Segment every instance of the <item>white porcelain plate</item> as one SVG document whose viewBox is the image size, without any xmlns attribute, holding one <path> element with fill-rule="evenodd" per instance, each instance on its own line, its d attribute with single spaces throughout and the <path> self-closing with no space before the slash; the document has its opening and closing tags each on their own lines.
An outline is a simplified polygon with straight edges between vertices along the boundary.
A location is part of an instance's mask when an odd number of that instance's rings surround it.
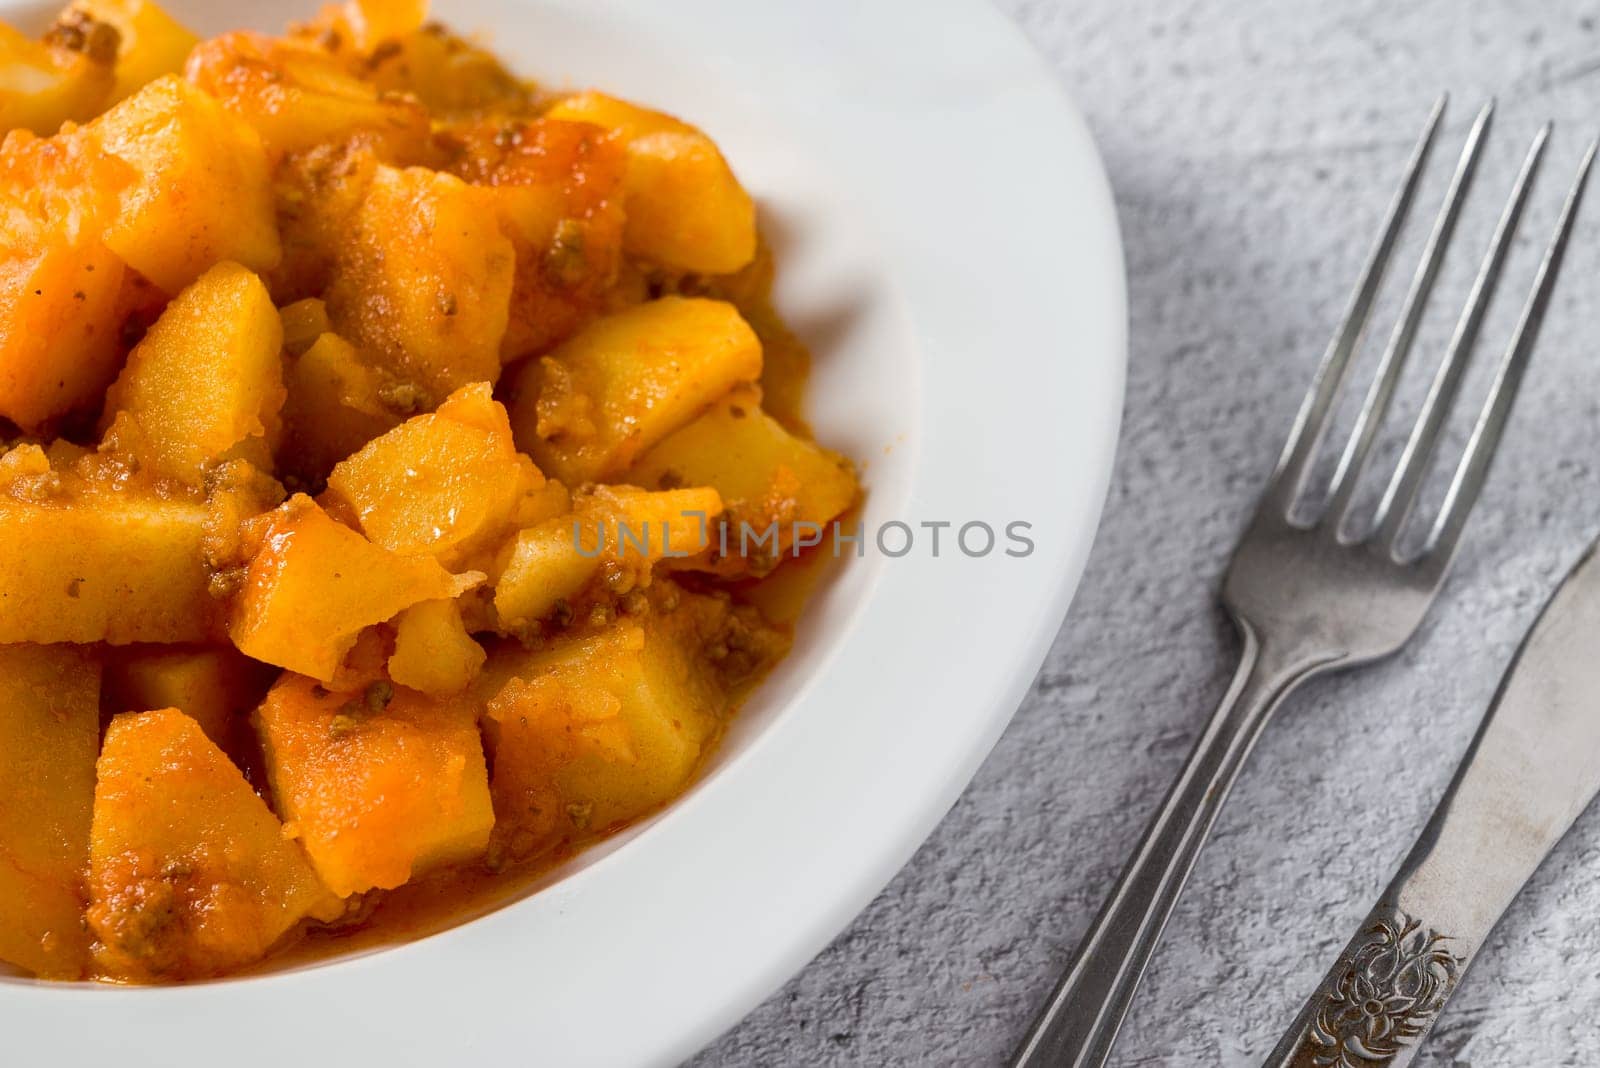
<svg viewBox="0 0 1600 1068">
<path fill-rule="evenodd" d="M 1109 187 L 1085 124 L 1015 28 L 979 1 L 754 3 L 749 0 L 450 0 L 434 7 L 455 29 L 480 30 L 517 71 L 550 82 L 603 88 L 677 113 L 711 132 L 758 200 L 778 253 L 778 306 L 816 354 L 809 406 L 818 437 L 859 461 L 868 487 L 867 534 L 897 520 L 911 528 L 912 550 L 894 558 L 873 547 L 839 567 L 802 624 L 794 653 L 748 705 L 702 781 L 663 814 L 581 856 L 522 899 L 420 941 L 263 975 L 184 987 L 137 989 L 0 981 L 0 1031 L 4 1064 L 152 1068 L 224 1062 L 234 1066 L 532 1064 L 565 1066 L 671 1064 L 708 1042 L 795 973 L 884 886 L 953 803 L 1023 697 L 1062 618 L 1090 547 L 1113 458 L 1125 357 L 1124 272 Z M 279 27 L 310 5 L 182 0 L 167 5 L 200 32 Z M 955 541 L 960 526 L 980 521 L 997 532 L 994 551 L 968 557 Z M 1004 531 L 1014 522 L 1034 546 L 1026 556 Z M 898 553 L 906 531 L 886 527 L 885 548 Z M 945 522 L 935 556 L 927 522 Z M 969 528 L 967 548 L 983 548 L 982 527 Z M 0 4 L 16 20 L 38 7 Z"/>
</svg>

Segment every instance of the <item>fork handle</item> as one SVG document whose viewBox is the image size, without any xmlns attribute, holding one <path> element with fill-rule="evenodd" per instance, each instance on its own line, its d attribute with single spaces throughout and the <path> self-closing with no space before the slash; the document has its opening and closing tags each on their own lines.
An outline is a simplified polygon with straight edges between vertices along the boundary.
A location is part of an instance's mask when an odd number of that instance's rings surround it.
<svg viewBox="0 0 1600 1068">
<path fill-rule="evenodd" d="M 1233 783 L 1266 722 L 1288 693 L 1319 666 L 1298 663 L 1263 645 L 1251 626 L 1239 621 L 1243 656 L 1232 682 L 1111 893 L 1076 951 L 1073 961 L 1013 1057 L 1013 1068 L 1093 1068 L 1104 1064 L 1167 921 Z"/>
</svg>

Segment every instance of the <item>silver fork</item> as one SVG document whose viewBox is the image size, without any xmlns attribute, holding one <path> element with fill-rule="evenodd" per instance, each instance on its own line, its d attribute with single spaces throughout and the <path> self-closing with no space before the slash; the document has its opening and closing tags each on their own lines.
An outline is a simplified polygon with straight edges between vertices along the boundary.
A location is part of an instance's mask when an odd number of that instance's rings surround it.
<svg viewBox="0 0 1600 1068">
<path fill-rule="evenodd" d="M 1521 167 L 1427 397 L 1375 512 L 1357 529 L 1353 502 L 1471 183 L 1491 119 L 1492 102 L 1474 120 L 1394 327 L 1329 486 L 1310 520 L 1297 515 L 1332 416 L 1440 124 L 1445 101 L 1439 100 L 1419 140 L 1343 320 L 1320 365 L 1273 474 L 1224 578 L 1221 600 L 1241 635 L 1242 656 L 1234 679 L 1050 999 L 1012 1059 L 1015 1066 L 1101 1066 L 1105 1061 L 1172 910 L 1234 780 L 1267 721 L 1291 691 L 1314 675 L 1375 661 L 1396 651 L 1412 636 L 1436 596 L 1488 472 L 1550 299 L 1595 150 L 1591 147 L 1569 192 L 1529 297 L 1436 518 L 1419 550 L 1404 552 L 1401 541 L 1432 463 L 1551 129 L 1541 127 Z"/>
</svg>

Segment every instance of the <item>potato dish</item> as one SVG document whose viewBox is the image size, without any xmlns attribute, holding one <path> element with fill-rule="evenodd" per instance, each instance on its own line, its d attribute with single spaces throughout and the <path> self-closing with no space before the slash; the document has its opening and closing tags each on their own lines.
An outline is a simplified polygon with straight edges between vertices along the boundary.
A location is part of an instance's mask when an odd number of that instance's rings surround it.
<svg viewBox="0 0 1600 1068">
<path fill-rule="evenodd" d="M 811 567 L 793 531 L 827 524 L 852 508 L 860 491 L 850 463 L 812 440 L 798 410 L 806 357 L 766 302 L 772 268 L 750 196 L 710 137 L 672 116 L 595 91 L 556 91 L 518 79 L 481 45 L 429 22 L 422 2 L 356 0 L 276 36 L 236 31 L 202 41 L 149 0 L 75 0 L 40 39 L 0 25 L 0 869 L 0 963 L 38 978 L 164 983 L 238 972 L 298 944 L 338 947 L 425 899 L 459 911 L 475 889 L 527 876 L 669 801 L 691 781 L 740 700 L 787 648 L 796 572 Z"/>
</svg>

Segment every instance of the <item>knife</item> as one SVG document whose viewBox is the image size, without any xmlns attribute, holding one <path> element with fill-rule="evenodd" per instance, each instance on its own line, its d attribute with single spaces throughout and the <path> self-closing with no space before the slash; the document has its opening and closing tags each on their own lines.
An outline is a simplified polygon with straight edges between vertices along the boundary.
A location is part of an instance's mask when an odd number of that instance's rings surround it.
<svg viewBox="0 0 1600 1068">
<path fill-rule="evenodd" d="M 1438 807 L 1394 879 L 1268 1059 L 1263 1068 L 1399 1068 L 1409 1064 L 1492 929 L 1542 861 L 1600 789 L 1600 544 L 1592 544 L 1548 601 L 1507 670 L 1481 726 Z"/>
</svg>

